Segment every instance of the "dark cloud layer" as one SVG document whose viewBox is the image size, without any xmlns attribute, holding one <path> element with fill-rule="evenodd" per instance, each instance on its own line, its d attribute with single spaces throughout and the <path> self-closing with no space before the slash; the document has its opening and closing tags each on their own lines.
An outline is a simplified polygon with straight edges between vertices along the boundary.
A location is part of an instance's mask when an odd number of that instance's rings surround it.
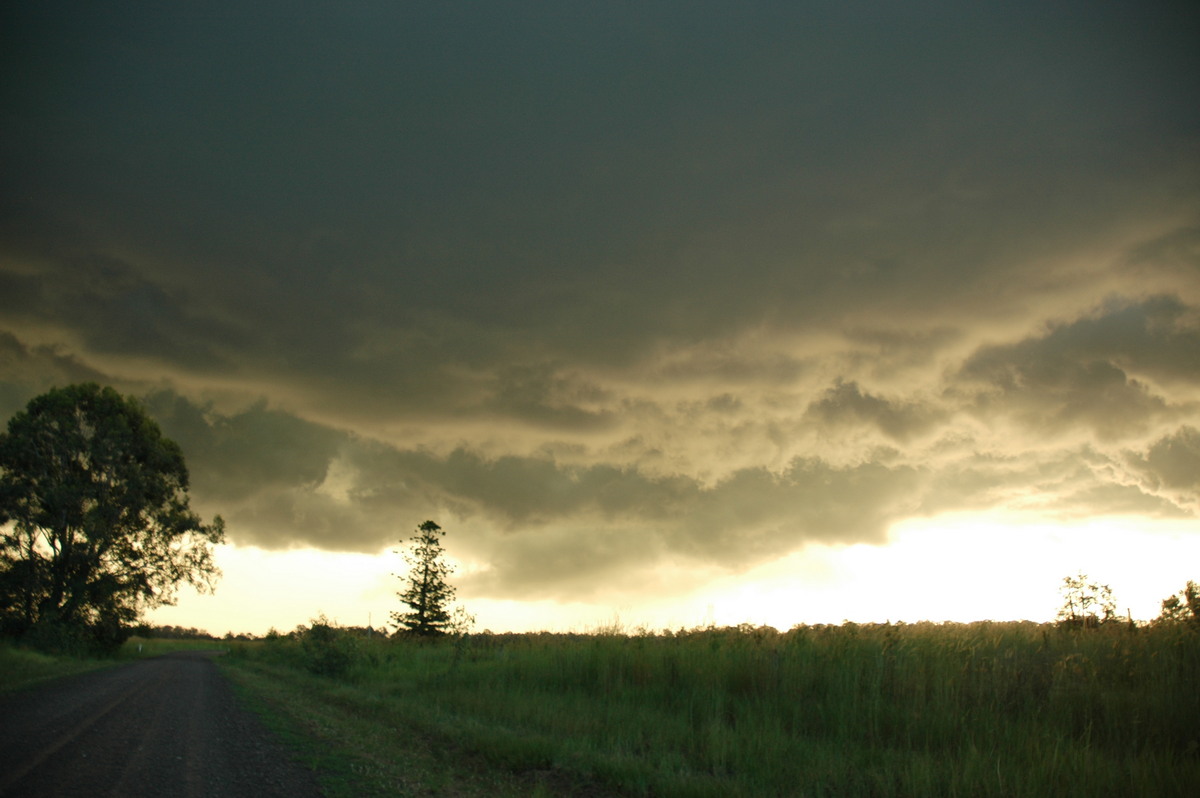
<svg viewBox="0 0 1200 798">
<path fill-rule="evenodd" d="M 899 442 L 905 442 L 914 435 L 931 429 L 941 418 L 938 409 L 907 403 L 898 403 L 863 392 L 855 382 L 839 382 L 827 390 L 821 398 L 809 406 L 807 413 L 815 424 L 834 428 L 845 425 L 868 424 L 875 426 L 888 437 Z"/>
<path fill-rule="evenodd" d="M 1156 441 L 1144 452 L 1129 453 L 1129 460 L 1140 480 L 1151 489 L 1170 497 L 1179 505 L 1193 513 L 1200 512 L 1200 431 L 1190 426 L 1183 426 L 1174 432 Z"/>
<path fill-rule="evenodd" d="M 477 595 L 569 598 L 617 585 L 650 585 L 672 568 L 702 573 L 750 567 L 813 543 L 882 542 L 890 525 L 917 515 L 1014 506 L 1058 518 L 1102 514 L 1195 516 L 1200 404 L 1200 12 L 1190 3 L 785 4 L 279 3 L 185 5 L 56 2 L 7 4 L 0 17 L 0 410 L 10 414 L 49 385 L 97 379 L 139 396 L 188 455 L 196 503 L 225 517 L 237 545 L 378 552 L 426 516 L 457 524 Z"/>
<path fill-rule="evenodd" d="M 934 458 L 885 449 L 861 464 L 838 467 L 818 457 L 798 458 L 778 473 L 762 468 L 739 469 L 711 485 L 685 475 L 663 476 L 603 463 L 583 467 L 561 463 L 550 457 L 507 456 L 491 459 L 461 448 L 440 457 L 428 451 L 399 449 L 254 405 L 229 417 L 161 391 L 146 398 L 148 408 L 189 454 L 195 491 L 207 504 L 223 508 L 237 542 L 270 547 L 303 545 L 334 550 L 377 551 L 405 534 L 403 519 L 450 516 L 466 524 L 465 546 L 488 565 L 468 578 L 470 587 L 498 596 L 538 597 L 575 586 L 588 593 L 613 572 L 628 574 L 654 568 L 655 557 L 707 567 L 738 570 L 810 543 L 881 542 L 890 523 L 915 515 L 1005 506 L 1013 496 L 1025 496 L 1051 518 L 1110 513 L 1186 518 L 1200 502 L 1197 433 L 1186 426 L 1137 452 L 1108 453 L 1092 448 L 986 456 L 963 447 L 937 466 Z"/>
<path fill-rule="evenodd" d="M 1095 316 L 1054 327 L 1049 333 L 1014 344 L 984 348 L 966 361 L 960 374 L 966 382 L 979 378 L 986 386 L 977 399 L 981 412 L 1019 415 L 1025 425 L 1050 431 L 1085 425 L 1103 440 L 1143 434 L 1162 421 L 1188 417 L 1196 412 L 1195 400 L 1176 407 L 1153 390 L 1143 378 L 1178 381 L 1193 385 L 1200 381 L 1200 367 L 1195 354 L 1200 348 L 1200 316 L 1175 298 L 1159 296 L 1137 304 L 1108 306 Z"/>
</svg>

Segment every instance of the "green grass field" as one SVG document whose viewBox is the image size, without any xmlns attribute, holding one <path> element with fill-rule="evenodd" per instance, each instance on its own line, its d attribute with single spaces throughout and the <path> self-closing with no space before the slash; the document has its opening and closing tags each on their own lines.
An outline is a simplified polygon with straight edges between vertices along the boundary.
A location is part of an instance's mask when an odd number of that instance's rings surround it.
<svg viewBox="0 0 1200 798">
<path fill-rule="evenodd" d="M 324 720 L 299 731 L 345 767 L 333 793 L 355 794 L 352 772 L 367 774 L 372 785 L 401 784 L 404 768 L 390 769 L 418 739 L 446 760 L 467 763 L 470 770 L 493 769 L 543 793 L 687 796 L 1192 796 L 1200 785 L 1200 634 L 1182 625 L 1133 629 L 1122 624 L 1072 631 L 1032 624 L 804 626 L 782 634 L 769 629 L 698 630 L 667 635 L 492 635 L 435 641 L 368 639 L 319 625 L 304 636 L 234 646 L 226 664 L 287 726 L 317 712 Z"/>
</svg>

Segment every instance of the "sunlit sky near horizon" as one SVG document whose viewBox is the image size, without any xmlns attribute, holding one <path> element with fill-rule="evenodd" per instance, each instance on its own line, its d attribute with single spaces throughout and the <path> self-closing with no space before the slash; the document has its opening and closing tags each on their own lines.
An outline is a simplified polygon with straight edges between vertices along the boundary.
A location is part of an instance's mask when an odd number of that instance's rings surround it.
<svg viewBox="0 0 1200 798">
<path fill-rule="evenodd" d="M 460 600 L 484 629 L 509 630 L 797 622 L 1052 619 L 1062 577 L 1080 570 L 1113 587 L 1121 613 L 1153 618 L 1162 599 L 1200 576 L 1200 22 L 1195 3 L 998 2 L 994 3 L 316 3 L 8 3 L 0 12 L 0 419 L 52 386 L 94 380 L 139 398 L 188 459 L 193 507 L 228 522 L 216 595 L 186 593 L 150 620 L 222 632 L 286 630 L 321 613 L 344 624 L 381 626 L 398 606 L 397 549 L 426 518 L 444 526 Z"/>
</svg>

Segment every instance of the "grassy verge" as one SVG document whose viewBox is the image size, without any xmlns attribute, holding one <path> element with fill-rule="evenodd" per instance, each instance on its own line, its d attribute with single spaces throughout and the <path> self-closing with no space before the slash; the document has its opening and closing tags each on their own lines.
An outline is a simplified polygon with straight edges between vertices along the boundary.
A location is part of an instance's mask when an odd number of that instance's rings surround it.
<svg viewBox="0 0 1200 798">
<path fill-rule="evenodd" d="M 113 660 L 97 659 L 84 659 L 51 655 L 0 641 L 0 694 L 31 687 L 47 681 L 114 665 Z"/>
<path fill-rule="evenodd" d="M 466 749 L 450 735 L 430 733 L 429 725 L 409 723 L 371 691 L 335 682 L 286 667 L 240 658 L 222 659 L 220 665 L 247 703 L 281 739 L 295 751 L 300 761 L 317 771 L 322 788 L 330 798 L 369 798 L 373 796 L 443 796 L 482 797 L 576 795 L 600 796 L 605 793 L 577 782 L 566 774 L 547 769 L 520 772 L 496 766 L 477 753 Z"/>
<path fill-rule="evenodd" d="M 533 794 L 599 793 L 666 796 L 1096 796 L 1191 796 L 1200 780 L 1200 694 L 1200 634 L 1179 628 L 1071 632 L 1027 624 L 845 626 L 792 630 L 702 630 L 675 635 L 499 635 L 436 643 L 361 638 L 327 628 L 231 650 L 230 671 L 324 759 L 312 763 L 334 772 L 335 794 Z M 464 786 L 450 788 L 436 781 L 447 773 L 461 774 Z"/>
<path fill-rule="evenodd" d="M 47 653 L 6 641 L 0 641 L 0 694 L 31 687 L 55 679 L 113 666 L 125 661 L 156 656 L 179 650 L 210 650 L 223 647 L 221 643 L 206 640 L 166 639 L 151 639 L 131 637 L 110 657 L 80 657 Z"/>
</svg>

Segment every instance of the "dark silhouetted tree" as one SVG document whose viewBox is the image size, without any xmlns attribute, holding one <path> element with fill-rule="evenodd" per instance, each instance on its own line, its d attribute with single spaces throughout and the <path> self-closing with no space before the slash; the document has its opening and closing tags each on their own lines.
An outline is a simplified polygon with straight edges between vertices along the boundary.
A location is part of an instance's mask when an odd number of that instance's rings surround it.
<svg viewBox="0 0 1200 798">
<path fill-rule="evenodd" d="M 410 608 L 408 612 L 392 612 L 391 616 L 396 627 L 413 634 L 429 636 L 444 634 L 451 622 L 449 606 L 455 595 L 455 589 L 445 581 L 454 568 L 446 562 L 441 542 L 442 530 L 435 522 L 427 520 L 418 527 L 417 532 L 410 540 L 410 547 L 402 553 L 410 568 L 408 575 L 400 577 L 407 586 L 396 595 Z"/>
<path fill-rule="evenodd" d="M 1090 581 L 1087 575 L 1081 572 L 1076 575 L 1065 577 L 1060 589 L 1063 599 L 1063 603 L 1058 613 L 1059 620 L 1064 624 L 1071 627 L 1093 627 L 1104 621 L 1113 620 L 1116 616 L 1116 603 L 1110 587 Z"/>
<path fill-rule="evenodd" d="M 1186 585 L 1185 589 L 1178 594 L 1173 595 L 1162 601 L 1162 610 L 1158 620 L 1167 623 L 1174 623 L 1187 622 L 1200 625 L 1200 585 L 1189 579 Z"/>
<path fill-rule="evenodd" d="M 220 516 L 207 525 L 188 507 L 188 474 L 181 451 L 136 402 L 111 389 L 88 383 L 53 389 L 38 397 L 10 419 L 0 444 L 0 631 L 55 647 L 108 648 L 121 643 L 145 610 L 173 602 L 179 583 L 188 583 L 203 591 L 211 588 L 219 572 L 212 559 L 212 546 L 223 541 L 224 527 Z"/>
</svg>

